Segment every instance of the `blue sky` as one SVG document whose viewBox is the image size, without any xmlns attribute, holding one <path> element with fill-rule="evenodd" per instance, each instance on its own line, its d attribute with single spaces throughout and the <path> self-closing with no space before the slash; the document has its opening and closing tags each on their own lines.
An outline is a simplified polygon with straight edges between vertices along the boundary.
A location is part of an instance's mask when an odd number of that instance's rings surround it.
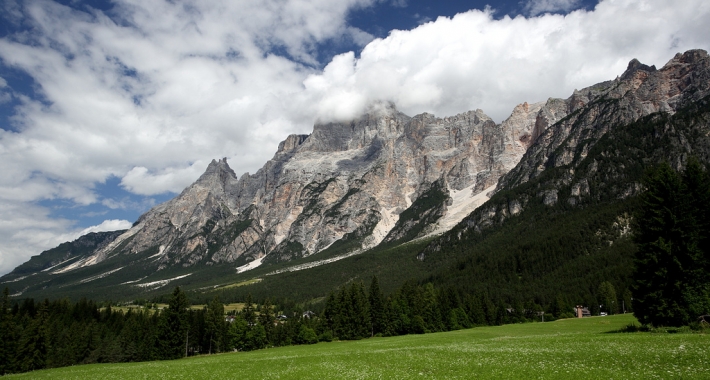
<svg viewBox="0 0 710 380">
<path fill-rule="evenodd" d="M 484 1 L 340 0 L 195 0 L 153 1 L 7 0 L 0 4 L 0 274 L 4 274 L 33 255 L 87 232 L 126 228 L 152 206 L 168 200 L 192 183 L 214 158 L 227 157 L 235 173 L 255 172 L 273 155 L 279 142 L 292 133 L 310 133 L 314 122 L 352 119 L 374 100 L 393 101 L 402 112 L 412 115 L 426 111 L 443 117 L 479 108 L 500 123 L 518 103 L 543 101 L 549 97 L 568 97 L 572 91 L 620 75 L 632 57 L 660 67 L 678 52 L 693 48 L 708 49 L 710 6 L 700 0 L 677 2 L 666 0 L 528 0 L 488 3 Z"/>
</svg>

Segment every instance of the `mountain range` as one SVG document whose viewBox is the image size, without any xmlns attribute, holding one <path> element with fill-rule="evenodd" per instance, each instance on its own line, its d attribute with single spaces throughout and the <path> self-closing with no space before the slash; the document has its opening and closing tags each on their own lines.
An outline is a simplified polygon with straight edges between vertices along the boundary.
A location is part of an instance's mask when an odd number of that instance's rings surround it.
<svg viewBox="0 0 710 380">
<path fill-rule="evenodd" d="M 660 69 L 631 60 L 626 71 L 615 79 L 575 91 L 570 97 L 516 106 L 508 118 L 498 125 L 480 109 L 441 119 L 426 113 L 410 117 L 398 111 L 392 102 L 373 103 L 363 115 L 353 120 L 316 124 L 311 135 L 290 135 L 280 144 L 273 158 L 254 174 L 236 175 L 225 159 L 213 160 L 202 176 L 179 195 L 142 215 L 129 230 L 89 234 L 33 257 L 0 279 L 15 297 L 82 297 L 110 299 L 129 299 L 169 292 L 166 286 L 180 285 L 198 294 L 223 291 L 285 294 L 300 300 L 320 297 L 341 284 L 379 273 L 385 288 L 394 289 L 410 278 L 478 290 L 494 288 L 525 293 L 534 281 L 558 282 L 547 291 L 558 294 L 582 278 L 588 294 L 603 279 L 610 279 L 621 291 L 628 288 L 627 276 L 634 247 L 631 239 L 635 198 L 643 191 L 641 179 L 645 169 L 663 160 L 680 170 L 691 155 L 710 163 L 710 56 L 703 50 L 693 50 L 678 54 Z M 588 271 L 573 281 L 571 272 Z"/>
</svg>

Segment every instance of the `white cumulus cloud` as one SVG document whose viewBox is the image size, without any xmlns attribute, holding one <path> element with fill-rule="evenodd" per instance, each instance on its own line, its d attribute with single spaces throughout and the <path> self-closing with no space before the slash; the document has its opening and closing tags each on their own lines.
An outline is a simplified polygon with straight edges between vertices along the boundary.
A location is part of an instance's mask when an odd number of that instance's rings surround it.
<svg viewBox="0 0 710 380">
<path fill-rule="evenodd" d="M 633 57 L 644 63 L 662 65 L 678 52 L 694 48 L 709 49 L 710 22 L 710 5 L 705 1 L 691 0 L 680 5 L 674 1 L 609 0 L 599 3 L 593 11 L 578 10 L 565 15 L 547 14 L 529 18 L 524 17 L 493 19 L 492 10 L 474 10 L 449 18 L 443 17 L 408 31 L 393 31 L 387 38 L 375 40 L 366 46 L 357 60 L 351 52 L 335 57 L 322 72 L 312 74 L 304 81 L 305 93 L 323 118 L 349 117 L 362 111 L 364 104 L 373 99 L 393 100 L 404 113 L 415 114 L 425 111 L 444 116 L 479 108 L 499 122 L 509 115 L 515 105 L 525 101 L 534 102 L 553 97 L 568 97 L 574 89 L 613 79 L 622 73 Z"/>
</svg>

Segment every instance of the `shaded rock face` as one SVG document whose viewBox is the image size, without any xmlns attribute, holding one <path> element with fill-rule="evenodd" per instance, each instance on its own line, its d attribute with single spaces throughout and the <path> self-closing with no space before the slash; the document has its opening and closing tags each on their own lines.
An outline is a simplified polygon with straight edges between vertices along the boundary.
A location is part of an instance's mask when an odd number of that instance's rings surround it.
<svg viewBox="0 0 710 380">
<path fill-rule="evenodd" d="M 443 241 L 459 240 L 469 232 L 480 232 L 522 212 L 531 205 L 553 208 L 560 204 L 577 207 L 597 202 L 620 200 L 639 194 L 642 190 L 640 175 L 648 165 L 663 161 L 668 162 L 677 169 L 681 169 L 688 157 L 695 156 L 706 162 L 710 161 L 710 136 L 707 113 L 710 108 L 710 56 L 704 50 L 692 50 L 682 54 L 678 54 L 660 69 L 631 60 L 627 69 L 619 78 L 580 90 L 564 101 L 549 100 L 547 111 L 539 112 L 539 118 L 548 111 L 565 115 L 558 121 L 538 130 L 536 125 L 532 132 L 537 137 L 514 168 L 500 178 L 496 190 L 502 196 L 493 198 L 468 216 L 446 236 L 442 237 Z M 439 242 L 435 242 L 419 255 L 421 259 L 437 251 Z M 608 140 L 626 138 L 613 143 Z M 673 117 L 683 108 L 678 118 Z"/>
<path fill-rule="evenodd" d="M 542 128 L 531 146 L 518 166 L 505 175 L 498 184 L 498 189 L 515 187 L 535 178 L 548 167 L 557 167 L 569 164 L 577 154 L 584 158 L 595 142 L 615 126 L 628 124 L 642 117 L 659 111 L 671 114 L 684 105 L 698 100 L 707 95 L 710 90 L 710 58 L 704 50 L 692 50 L 682 54 L 678 54 L 659 70 L 652 66 L 643 65 L 634 59 L 630 62 L 626 71 L 616 80 L 605 82 L 577 91 L 565 101 L 567 112 L 553 128 Z M 556 111 L 565 113 L 561 103 Z"/>
<path fill-rule="evenodd" d="M 133 228 L 122 236 L 120 250 L 124 253 L 136 253 L 159 247 L 161 268 L 176 265 L 187 266 L 228 262 L 241 263 L 265 256 L 286 260 L 319 252 L 341 239 L 357 239 L 357 247 L 368 248 L 377 245 L 389 234 L 403 212 L 435 183 L 443 185 L 443 191 L 469 189 L 471 197 L 496 183 L 500 177 L 515 165 L 531 143 L 533 134 L 539 134 L 566 113 L 558 111 L 559 99 L 543 103 L 518 105 L 507 120 L 497 125 L 479 109 L 450 117 L 439 118 L 427 113 L 412 117 L 402 114 L 391 104 L 375 104 L 364 116 L 349 122 L 317 124 L 310 135 L 292 135 L 280 144 L 276 154 L 255 174 L 246 173 L 238 178 L 224 159 L 212 161 L 202 176 L 173 200 L 154 208 L 142 216 Z M 434 221 L 446 213 L 446 204 L 440 204 L 427 220 Z M 97 262 L 118 248 L 118 243 L 97 253 Z M 398 227 L 397 236 L 407 236 L 407 228 L 417 223 L 406 223 Z"/>
<path fill-rule="evenodd" d="M 324 250 L 339 241 L 350 239 L 360 248 L 374 247 L 389 235 L 388 242 L 411 235 L 411 227 L 426 232 L 419 220 L 431 223 L 446 215 L 450 200 L 409 214 L 417 217 L 398 224 L 400 214 L 411 207 L 422 194 L 429 194 L 434 184 L 444 196 L 465 189 L 473 197 L 485 189 L 498 184 L 497 189 L 512 188 L 538 176 L 545 168 L 561 166 L 586 155 L 590 147 L 614 125 L 621 125 L 658 111 L 673 113 L 678 108 L 707 94 L 710 86 L 709 59 L 705 51 L 690 51 L 678 55 L 658 71 L 633 59 L 621 77 L 577 91 L 567 99 L 553 99 L 533 104 L 524 103 L 516 107 L 509 118 L 497 125 L 479 109 L 442 119 L 426 113 L 412 117 L 402 114 L 391 103 L 376 104 L 356 121 L 315 124 L 311 135 L 292 135 L 282 142 L 273 158 L 254 174 L 235 175 L 225 159 L 213 161 L 202 176 L 173 200 L 154 208 L 142 216 L 135 226 L 95 254 L 92 263 L 117 252 L 130 254 L 158 248 L 160 266 L 230 263 L 237 265 L 265 256 L 281 260 L 310 255 Z M 467 221 L 475 229 L 499 217 L 499 212 L 492 209 L 479 211 L 480 221 Z M 524 209 L 528 199 L 516 199 L 506 205 L 504 215 L 516 215 Z M 553 188 L 538 193 L 548 206 L 564 201 Z M 583 181 L 574 185 L 574 193 L 584 195 L 590 189 Z"/>
</svg>

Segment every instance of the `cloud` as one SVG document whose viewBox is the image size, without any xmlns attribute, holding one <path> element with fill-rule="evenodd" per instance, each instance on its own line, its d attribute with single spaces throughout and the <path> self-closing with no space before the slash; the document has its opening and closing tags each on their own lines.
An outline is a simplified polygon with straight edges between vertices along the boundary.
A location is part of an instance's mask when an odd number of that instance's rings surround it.
<svg viewBox="0 0 710 380">
<path fill-rule="evenodd" d="M 345 22 L 350 10 L 372 5 L 375 0 L 328 0 L 160 1 L 116 0 L 114 9 L 107 13 L 85 7 L 80 11 L 46 0 L 23 2 L 4 2 L 3 21 L 19 30 L 0 39 L 0 62 L 33 78 L 37 96 L 12 92 L 15 108 L 12 131 L 0 129 L 0 214 L 9 224 L 0 224 L 0 250 L 4 261 L 20 262 L 55 244 L 58 236 L 75 231 L 73 221 L 53 218 L 35 202 L 48 199 L 62 199 L 82 205 L 101 203 L 108 207 L 121 207 L 122 202 L 97 193 L 97 184 L 115 175 L 124 190 L 143 196 L 179 191 L 195 180 L 213 158 L 226 157 L 237 174 L 256 171 L 273 155 L 279 142 L 291 133 L 310 133 L 314 121 L 342 120 L 356 116 L 375 100 L 391 100 L 408 115 L 429 112 L 445 116 L 480 108 L 499 122 L 509 115 L 515 104 L 569 96 L 573 90 L 616 77 L 632 58 L 660 66 L 678 52 L 693 48 L 710 49 L 710 3 L 703 1 L 605 0 L 591 10 L 577 10 L 565 15 L 545 13 L 570 10 L 575 1 L 528 1 L 527 13 L 537 17 L 492 18 L 492 10 L 475 10 L 425 23 L 412 30 L 392 31 L 388 37 L 379 40 Z M 361 51 L 342 53 L 323 63 L 317 61 L 320 46 L 356 43 L 363 47 Z M 28 218 L 20 211 L 27 209 L 36 218 Z"/>
<path fill-rule="evenodd" d="M 536 16 L 540 14 L 547 13 L 569 12 L 580 7 L 581 3 L 581 0 L 530 0 L 525 3 L 523 8 L 526 13 L 531 16 Z"/>
<path fill-rule="evenodd" d="M 198 166 L 216 156 L 235 158 L 238 173 L 259 166 L 273 153 L 255 146 L 275 147 L 284 136 L 311 123 L 314 117 L 284 115 L 281 103 L 302 89 L 301 81 L 313 71 L 318 44 L 330 40 L 349 39 L 358 43 L 367 43 L 373 37 L 344 23 L 349 8 L 369 5 L 369 0 L 332 1 L 209 1 L 148 2 L 127 0 L 118 2 L 110 17 L 100 11 L 83 12 L 48 1 L 29 2 L 21 10 L 24 22 L 31 25 L 31 30 L 0 39 L 0 57 L 5 65 L 25 71 L 36 81 L 43 100 L 23 97 L 15 118 L 20 133 L 0 132 L 2 146 L 0 170 L 18 173 L 0 185 L 8 192 L 25 193 L 22 200 L 64 198 L 84 203 L 97 201 L 92 185 L 114 175 L 123 179 L 122 186 L 138 194 L 154 194 L 169 191 L 177 192 L 195 179 L 204 168 Z M 29 187 L 35 190 L 29 194 L 21 190 Z"/>
<path fill-rule="evenodd" d="M 107 198 L 102 199 L 100 203 L 109 209 L 114 210 L 129 210 L 141 212 L 145 212 L 157 204 L 154 198 L 146 197 L 141 197 L 139 201 L 126 196 L 119 199 Z M 82 216 L 89 217 L 93 216 L 104 215 L 108 213 L 108 209 L 102 212 L 91 212 L 82 214 Z"/>
<path fill-rule="evenodd" d="M 75 239 L 86 234 L 91 233 L 111 231 L 122 230 L 131 228 L 132 223 L 126 220 L 120 220 L 112 219 L 110 220 L 104 220 L 101 224 L 89 227 L 84 229 L 80 231 Z"/>
<path fill-rule="evenodd" d="M 698 0 L 690 0 L 679 6 L 677 2 L 661 0 L 652 1 L 611 0 L 600 2 L 593 11 L 578 10 L 565 15 L 549 14 L 528 18 L 522 16 L 493 19 L 493 10 L 472 10 L 449 18 L 443 17 L 409 31 L 392 31 L 387 38 L 374 40 L 363 49 L 358 59 L 350 52 L 334 58 L 321 73 L 313 73 L 304 81 L 305 93 L 323 119 L 336 119 L 358 114 L 368 102 L 377 99 L 393 101 L 399 109 L 410 115 L 426 111 L 443 117 L 478 108 L 499 122 L 508 116 L 517 103 L 542 101 L 550 97 L 568 97 L 575 89 L 612 79 L 623 72 L 631 58 L 661 66 L 678 52 L 694 48 L 710 49 L 710 22 L 710 3 Z"/>
<path fill-rule="evenodd" d="M 132 193 L 144 195 L 154 195 L 163 193 L 167 191 L 178 193 L 185 188 L 185 183 L 191 183 L 204 172 L 207 165 L 204 161 L 198 161 L 186 168 L 170 168 L 163 170 L 159 173 L 149 173 L 148 169 L 144 167 L 135 167 L 128 172 L 121 180 L 121 186 Z"/>
</svg>

